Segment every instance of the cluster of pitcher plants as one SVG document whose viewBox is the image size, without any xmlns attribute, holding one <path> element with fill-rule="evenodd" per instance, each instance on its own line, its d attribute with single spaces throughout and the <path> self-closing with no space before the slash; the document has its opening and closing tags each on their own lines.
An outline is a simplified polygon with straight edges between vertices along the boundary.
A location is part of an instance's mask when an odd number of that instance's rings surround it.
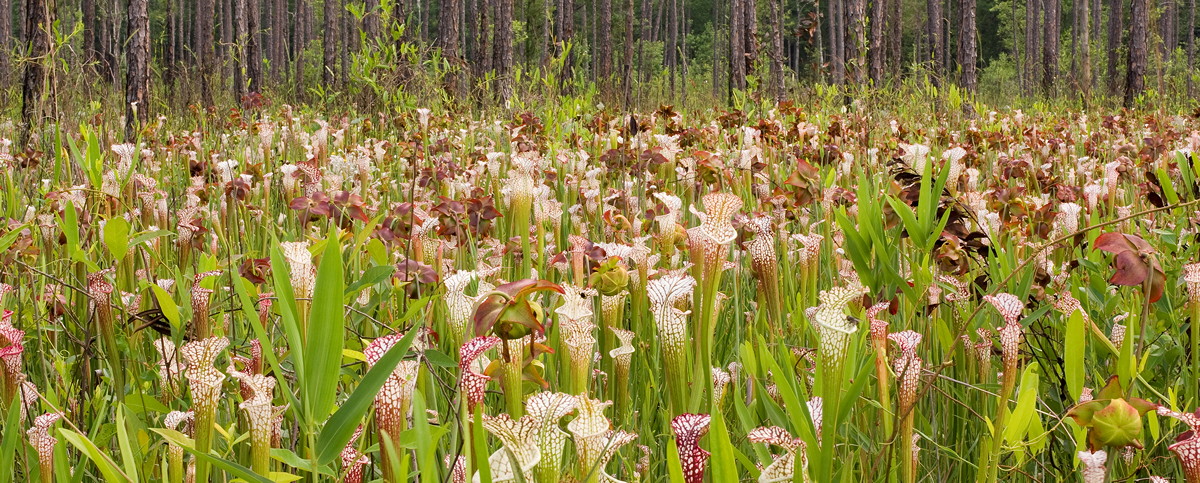
<svg viewBox="0 0 1200 483">
<path fill-rule="evenodd" d="M 840 105 L 780 103 L 733 111 L 620 113 L 568 104 L 476 119 L 422 109 L 385 115 L 329 116 L 285 106 L 230 117 L 206 112 L 152 123 L 131 143 L 116 142 L 122 130 L 98 118 L 62 132 L 50 151 L 22 150 L 0 139 L 0 480 L 7 481 L 687 482 L 974 481 L 1200 481 L 1200 161 L 1200 121 L 1157 113 L 1116 115 L 1007 111 L 970 118 L 843 110 Z"/>
</svg>

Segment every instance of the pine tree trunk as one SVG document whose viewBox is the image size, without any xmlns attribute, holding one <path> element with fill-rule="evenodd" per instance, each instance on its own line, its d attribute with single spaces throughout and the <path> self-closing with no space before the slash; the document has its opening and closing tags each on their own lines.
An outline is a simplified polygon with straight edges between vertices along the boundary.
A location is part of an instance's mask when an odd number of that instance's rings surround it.
<svg viewBox="0 0 1200 483">
<path fill-rule="evenodd" d="M 869 75 L 874 85 L 878 86 L 882 84 L 886 53 L 884 49 L 884 34 L 886 25 L 885 0 L 871 0 L 870 28 L 869 63 Z"/>
<path fill-rule="evenodd" d="M 495 57 L 493 61 L 496 73 L 499 97 L 507 100 L 512 94 L 512 72 L 514 56 L 513 31 L 514 0 L 494 0 L 498 6 L 495 24 Z"/>
<path fill-rule="evenodd" d="M 1189 97 L 1194 97 L 1194 88 L 1195 46 L 1196 10 L 1196 0 L 1188 0 L 1188 24 L 1186 40 L 1187 62 L 1185 71 L 1186 77 L 1187 92 Z"/>
<path fill-rule="evenodd" d="M 942 0 L 927 0 L 927 36 L 930 52 L 932 85 L 937 86 L 941 86 L 941 74 L 944 70 L 945 60 L 945 53 L 943 39 L 943 25 Z"/>
<path fill-rule="evenodd" d="M 260 26 L 260 0 L 245 0 L 247 17 L 246 24 L 247 31 L 246 48 L 246 74 L 249 93 L 261 93 L 263 70 L 262 41 L 263 37 Z"/>
<path fill-rule="evenodd" d="M 11 0 L 0 0 L 0 82 L 8 82 L 11 65 L 10 52 L 11 54 L 12 22 L 12 7 Z"/>
<path fill-rule="evenodd" d="M 745 57 L 746 71 L 748 75 L 754 73 L 754 68 L 758 58 L 758 41 L 757 37 L 758 29 L 756 0 L 742 0 L 743 30 L 743 46 L 745 50 Z"/>
<path fill-rule="evenodd" d="M 632 93 L 632 86 L 634 75 L 634 25 L 635 14 L 634 0 L 625 0 L 625 30 L 623 74 L 624 99 L 626 108 L 630 108 Z"/>
<path fill-rule="evenodd" d="M 1107 74 L 1109 91 L 1113 94 L 1117 94 L 1122 83 L 1120 77 L 1119 50 L 1123 43 L 1122 38 L 1124 30 L 1123 24 L 1124 16 L 1124 0 L 1110 0 L 1110 12 L 1108 26 L 1107 50 L 1108 56 Z"/>
<path fill-rule="evenodd" d="M 463 63 L 459 46 L 459 41 L 461 34 L 459 20 L 461 16 L 462 0 L 443 0 L 441 6 L 439 14 L 438 45 L 442 49 L 442 54 L 451 64 L 450 72 L 447 76 L 448 89 L 452 94 L 457 95 L 461 93 L 460 79 L 458 73 L 460 67 Z"/>
<path fill-rule="evenodd" d="M 149 97 L 150 65 L 149 0 L 129 0 L 127 11 L 130 36 L 126 53 L 127 73 L 125 102 L 126 106 L 125 137 L 128 143 L 136 139 L 136 129 L 147 121 L 150 108 Z"/>
<path fill-rule="evenodd" d="M 745 0 L 730 0 L 730 22 L 729 31 L 730 45 L 729 56 L 730 74 L 729 83 L 730 93 L 735 90 L 744 90 L 746 86 L 745 29 L 743 12 Z"/>
<path fill-rule="evenodd" d="M 961 81 L 964 88 L 970 92 L 975 92 L 977 81 L 977 75 L 976 71 L 977 61 L 976 0 L 961 0 L 960 6 L 961 26 L 959 37 L 959 57 L 958 61 L 961 67 L 962 77 Z"/>
<path fill-rule="evenodd" d="M 1058 0 L 1046 0 L 1044 4 L 1045 23 L 1043 31 L 1044 35 L 1043 46 L 1043 74 L 1042 87 L 1047 96 L 1055 96 L 1055 85 L 1058 73 L 1059 43 L 1060 29 L 1059 31 L 1060 6 Z"/>
<path fill-rule="evenodd" d="M 221 44 L 217 48 L 218 56 L 218 60 L 222 73 L 221 79 L 228 79 L 232 77 L 234 64 L 230 62 L 234 55 L 234 45 L 236 32 L 234 31 L 232 5 L 237 0 L 220 0 L 219 6 L 221 23 L 219 31 Z"/>
<path fill-rule="evenodd" d="M 1090 49 L 1091 40 L 1090 15 L 1090 6 L 1088 1 L 1078 1 L 1080 7 L 1078 13 L 1079 18 L 1078 31 L 1079 29 L 1078 42 L 1079 62 L 1078 73 L 1080 81 L 1079 86 L 1082 94 L 1086 98 L 1091 89 L 1092 81 Z"/>
<path fill-rule="evenodd" d="M 846 60 L 851 63 L 849 72 L 852 83 L 861 84 L 865 79 L 865 70 L 867 66 L 867 39 L 864 21 L 866 14 L 866 0 L 850 0 L 847 6 L 847 27 L 850 43 L 847 47 Z"/>
<path fill-rule="evenodd" d="M 364 3 L 363 31 L 368 41 L 372 41 L 378 38 L 380 34 L 380 4 L 379 0 L 365 0 Z"/>
<path fill-rule="evenodd" d="M 1132 107 L 1137 96 L 1141 94 L 1144 88 L 1144 77 L 1147 59 L 1147 43 L 1148 23 L 1147 0 L 1132 0 L 1131 19 L 1128 65 L 1124 103 L 1125 107 Z"/>
<path fill-rule="evenodd" d="M 27 44 L 25 51 L 31 60 L 26 63 L 22 83 L 22 104 L 20 133 L 18 145 L 22 147 L 28 146 L 31 139 L 31 132 L 36 126 L 40 126 L 45 116 L 45 111 L 46 61 L 46 57 L 50 51 L 52 38 L 49 31 L 54 20 L 54 10 L 47 0 L 26 0 L 24 30 Z"/>
<path fill-rule="evenodd" d="M 236 96 L 235 100 L 239 102 L 246 93 L 245 71 L 247 63 L 247 54 L 248 24 L 246 16 L 246 2 L 251 0 L 232 0 L 232 19 L 235 41 L 233 46 L 234 60 L 234 92 Z"/>
<path fill-rule="evenodd" d="M 339 41 L 339 25 L 342 17 L 338 11 L 339 0 L 325 0 L 323 11 L 323 59 L 322 80 L 326 86 L 333 86 L 337 82 L 337 78 L 339 55 L 338 45 Z"/>
<path fill-rule="evenodd" d="M 612 73 L 612 0 L 598 0 L 598 24 L 596 30 L 597 39 L 596 37 L 595 51 L 597 56 L 596 61 L 596 79 L 603 81 L 607 81 L 610 77 Z"/>
<path fill-rule="evenodd" d="M 770 79 L 771 93 L 776 101 L 782 101 L 785 96 L 783 61 L 784 63 L 783 27 L 784 15 L 783 0 L 769 0 L 771 12 L 771 43 L 770 66 Z"/>
<path fill-rule="evenodd" d="M 215 6 L 214 0 L 198 0 L 196 4 L 195 25 L 195 38 L 193 46 L 195 50 L 200 68 L 201 99 L 204 106 L 214 106 L 214 99 L 212 89 L 212 84 L 214 73 L 215 56 L 214 47 L 214 28 Z"/>
<path fill-rule="evenodd" d="M 845 51 L 844 47 L 845 31 L 842 21 L 842 16 L 844 9 L 842 4 L 843 0 L 829 0 L 828 4 L 829 16 L 828 22 L 830 62 L 830 68 L 834 84 L 841 85 L 844 83 L 845 73 L 845 68 L 844 59 Z"/>
</svg>

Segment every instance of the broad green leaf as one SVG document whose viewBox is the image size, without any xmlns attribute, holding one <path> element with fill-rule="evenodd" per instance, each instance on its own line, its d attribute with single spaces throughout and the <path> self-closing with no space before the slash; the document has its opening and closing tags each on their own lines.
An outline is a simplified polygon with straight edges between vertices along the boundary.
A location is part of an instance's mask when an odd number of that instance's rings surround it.
<svg viewBox="0 0 1200 483">
<path fill-rule="evenodd" d="M 1028 429 L 1030 422 L 1030 418 L 1036 417 L 1035 413 L 1039 381 L 1039 365 L 1035 362 L 1029 364 L 1023 371 L 1019 385 L 1017 403 L 1010 415 L 1009 421 L 1004 428 L 1004 439 L 1011 445 L 1022 440 Z"/>
<path fill-rule="evenodd" d="M 79 450 L 93 462 L 107 481 L 112 482 L 134 482 L 130 478 L 121 471 L 114 462 L 89 439 L 85 436 L 65 428 L 60 428 L 58 431 L 61 436 Z"/>
<path fill-rule="evenodd" d="M 710 432 L 707 437 L 712 454 L 712 481 L 738 481 L 738 474 L 736 464 L 735 449 L 732 444 L 724 418 L 720 411 L 712 411 Z"/>
<path fill-rule="evenodd" d="M 259 475 L 248 468 L 237 463 L 211 454 L 201 452 L 195 449 L 193 440 L 180 432 L 161 428 L 152 428 L 153 431 L 159 434 L 169 441 L 179 446 L 199 460 L 206 462 L 215 467 L 219 468 L 232 475 L 250 482 L 267 483 L 273 483 L 267 477 Z"/>
<path fill-rule="evenodd" d="M 119 261 L 123 259 L 128 251 L 130 227 L 129 222 L 122 217 L 117 216 L 107 220 L 105 224 L 103 236 L 105 245 L 115 260 Z"/>
<path fill-rule="evenodd" d="M 0 479 L 9 478 L 12 474 L 13 464 L 15 460 L 14 453 L 17 449 L 17 445 L 22 441 L 23 431 L 4 431 L 3 437 L 0 441 Z M 9 428 L 18 428 L 21 421 L 19 408 L 20 398 L 14 398 L 7 412 L 8 416 L 4 427 Z"/>
<path fill-rule="evenodd" d="M 671 483 L 685 483 L 680 457 L 678 452 L 676 439 L 672 438 L 667 445 L 668 462 L 667 460 L 668 473 Z"/>
<path fill-rule="evenodd" d="M 1078 400 L 1082 392 L 1085 375 L 1084 367 L 1086 342 L 1085 323 L 1082 310 L 1075 310 L 1069 315 L 1064 336 L 1064 370 L 1067 387 L 1072 400 Z"/>
<path fill-rule="evenodd" d="M 124 406 L 118 405 L 116 409 L 116 424 L 118 440 L 123 465 L 125 473 L 134 481 L 139 481 L 138 470 L 140 459 L 134 453 L 134 449 L 131 444 L 126 423 L 125 410 Z"/>
<path fill-rule="evenodd" d="M 337 457 L 353 435 L 354 431 L 373 402 L 375 397 L 402 358 L 406 353 L 419 331 L 411 330 L 382 357 L 377 364 L 370 369 L 348 399 L 326 422 L 317 439 L 317 461 L 321 464 L 328 464 Z"/>
<path fill-rule="evenodd" d="M 337 392 L 345 335 L 343 262 L 341 256 L 340 243 L 335 232 L 327 239 L 324 253 L 318 267 L 315 287 L 306 332 L 304 390 L 313 411 L 312 416 L 314 422 L 326 417 L 331 411 Z"/>
</svg>

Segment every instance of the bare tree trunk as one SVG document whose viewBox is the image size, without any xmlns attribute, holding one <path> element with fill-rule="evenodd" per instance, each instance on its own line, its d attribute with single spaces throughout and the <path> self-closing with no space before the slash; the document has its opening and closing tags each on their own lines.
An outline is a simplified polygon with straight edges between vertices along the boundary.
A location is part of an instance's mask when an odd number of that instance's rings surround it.
<svg viewBox="0 0 1200 483">
<path fill-rule="evenodd" d="M 352 30 L 353 23 L 350 12 L 347 8 L 347 3 L 353 0 L 340 0 L 339 13 L 340 22 L 339 25 L 339 51 L 340 65 L 339 74 L 340 86 L 344 87 L 349 84 L 350 64 L 350 53 L 353 39 L 351 33 L 357 34 L 357 28 Z"/>
<path fill-rule="evenodd" d="M 364 4 L 363 31 L 368 41 L 373 41 L 379 37 L 380 33 L 380 4 L 379 0 L 365 0 Z"/>
<path fill-rule="evenodd" d="M 770 57 L 770 79 L 771 93 L 776 101 L 782 101 L 785 97 L 783 64 L 784 60 L 783 29 L 784 15 L 783 0 L 769 0 L 771 12 Z"/>
<path fill-rule="evenodd" d="M 10 0 L 0 0 L 0 82 L 4 82 L 8 81 L 11 64 L 10 56 L 11 52 L 12 24 L 12 5 Z"/>
<path fill-rule="evenodd" d="M 830 66 L 834 84 L 839 85 L 844 84 L 845 72 L 844 56 L 845 52 L 844 46 L 845 32 L 845 27 L 842 22 L 844 9 L 842 4 L 843 0 L 828 0 L 829 18 L 828 22 L 830 61 Z"/>
<path fill-rule="evenodd" d="M 459 19 L 461 15 L 462 0 L 443 0 L 441 5 L 438 35 L 438 46 L 442 49 L 442 54 L 452 65 L 451 70 L 447 77 L 448 90 L 453 94 L 458 95 L 461 91 L 460 80 L 458 74 L 459 68 L 463 65 L 459 45 L 459 41 L 461 33 L 459 26 Z"/>
<path fill-rule="evenodd" d="M 944 64 L 945 54 L 943 40 L 943 17 L 941 0 L 927 0 L 927 16 L 926 35 L 930 50 L 930 62 L 931 80 L 934 86 L 940 86 L 940 78 L 941 74 L 944 70 Z"/>
<path fill-rule="evenodd" d="M 1137 96 L 1141 94 L 1144 88 L 1144 77 L 1147 59 L 1147 43 L 1148 23 L 1147 0 L 1132 0 L 1131 19 L 1128 66 L 1124 103 L 1125 107 L 1132 107 Z"/>
<path fill-rule="evenodd" d="M 26 63 L 22 83 L 22 104 L 20 134 L 18 145 L 23 147 L 28 145 L 31 139 L 31 130 L 36 126 L 40 126 L 45 116 L 45 88 L 47 81 L 46 56 L 50 53 L 52 40 L 49 30 L 54 20 L 54 9 L 49 0 L 27 0 L 24 25 L 24 32 L 27 39 L 26 53 L 32 59 Z"/>
<path fill-rule="evenodd" d="M 166 30 L 166 35 L 164 39 L 163 60 L 163 76 L 164 82 L 169 91 L 173 93 L 177 58 L 176 55 L 176 43 L 179 27 L 176 18 L 177 13 L 176 0 L 165 0 L 166 10 L 165 16 Z"/>
<path fill-rule="evenodd" d="M 729 30 L 730 42 L 730 56 L 729 60 L 730 70 L 729 87 L 731 96 L 734 90 L 744 90 L 746 86 L 745 31 L 744 23 L 745 19 L 743 12 L 745 0 L 730 0 L 730 26 Z"/>
<path fill-rule="evenodd" d="M 221 25 L 219 30 L 221 44 L 218 47 L 217 51 L 222 74 L 221 79 L 227 79 L 231 77 L 234 64 L 228 61 L 233 57 L 234 51 L 235 33 L 233 25 L 232 4 L 235 0 L 220 0 L 220 13 Z"/>
<path fill-rule="evenodd" d="M 869 76 L 875 86 L 882 84 L 886 53 L 884 49 L 884 33 L 886 25 L 885 8 L 885 0 L 872 0 L 870 17 Z"/>
<path fill-rule="evenodd" d="M 214 48 L 214 23 L 215 9 L 214 0 L 198 0 L 196 6 L 195 22 L 196 26 L 194 47 L 200 67 L 201 98 L 204 106 L 214 106 L 214 99 L 212 89 L 212 83 L 214 72 L 215 53 Z"/>
<path fill-rule="evenodd" d="M 260 18 L 260 0 L 246 0 L 246 28 L 247 35 L 246 46 L 246 75 L 248 82 L 249 93 L 262 93 L 262 79 L 263 73 L 262 62 Z"/>
<path fill-rule="evenodd" d="M 677 60 L 678 34 L 679 34 L 677 14 L 677 0 L 665 0 L 665 16 L 666 38 L 664 54 L 664 62 L 668 68 L 669 80 L 669 88 L 673 96 L 675 91 L 675 79 L 677 64 Z"/>
<path fill-rule="evenodd" d="M 1090 18 L 1090 6 L 1088 1 L 1079 1 L 1079 10 L 1077 11 L 1079 19 L 1077 26 L 1079 31 L 1078 39 L 1079 45 L 1079 62 L 1078 73 L 1080 81 L 1080 89 L 1082 94 L 1086 98 L 1091 89 L 1092 81 L 1090 49 L 1091 39 L 1091 29 L 1089 24 Z"/>
<path fill-rule="evenodd" d="M 130 37 L 126 53 L 127 71 L 125 105 L 126 103 L 125 140 L 132 142 L 136 137 L 136 129 L 147 121 L 150 108 L 149 97 L 150 67 L 149 9 L 148 0 L 129 0 L 127 12 Z"/>
<path fill-rule="evenodd" d="M 961 26 L 959 37 L 959 57 L 958 61 L 961 67 L 962 77 L 961 81 L 964 88 L 970 92 L 975 92 L 977 81 L 977 75 L 976 71 L 977 61 L 976 0 L 961 0 L 960 6 Z"/>
<path fill-rule="evenodd" d="M 1107 73 L 1109 92 L 1116 95 L 1121 84 L 1120 79 L 1119 51 L 1122 44 L 1124 11 L 1124 0 L 1110 0 L 1110 12 L 1108 26 L 1107 48 L 1108 58 Z"/>
<path fill-rule="evenodd" d="M 1189 97 L 1194 97 L 1194 81 L 1195 39 L 1196 17 L 1196 0 L 1188 0 L 1188 23 L 1186 41 L 1187 59 L 1186 70 L 1185 68 L 1187 91 Z"/>
<path fill-rule="evenodd" d="M 477 8 L 478 12 L 476 32 L 475 36 L 478 40 L 476 70 L 476 75 L 481 77 L 487 72 L 492 71 L 492 51 L 490 34 L 492 30 L 490 24 L 489 15 L 493 10 L 492 2 L 497 0 L 479 0 Z"/>
<path fill-rule="evenodd" d="M 634 52 L 634 0 L 625 0 L 625 30 L 623 74 L 624 102 L 627 109 L 630 107 L 631 101 L 634 70 L 633 66 Z"/>
<path fill-rule="evenodd" d="M 725 45 L 727 32 L 724 13 L 724 5 L 721 0 L 713 0 L 713 31 L 712 54 L 713 58 L 712 67 L 712 92 L 714 98 L 720 98 L 723 92 L 728 90 L 728 84 L 722 82 L 724 73 L 728 68 L 728 63 L 724 56 L 728 51 L 729 47 Z"/>
<path fill-rule="evenodd" d="M 864 22 L 866 15 L 866 0 L 850 0 L 847 7 L 847 30 L 851 42 L 847 49 L 846 59 L 850 62 L 850 79 L 857 84 L 861 84 L 865 79 L 865 70 L 867 66 L 867 37 Z"/>
<path fill-rule="evenodd" d="M 498 6 L 495 24 L 495 57 L 493 61 L 498 85 L 498 92 L 501 99 L 507 99 L 512 95 L 513 43 L 513 26 L 514 0 L 495 0 Z"/>
<path fill-rule="evenodd" d="M 297 0 L 295 4 L 294 22 L 292 32 L 293 41 L 291 54 L 294 72 L 294 83 L 297 91 L 302 91 L 304 82 L 305 60 L 304 62 L 303 53 L 307 46 L 307 41 L 305 29 L 305 23 L 307 19 L 307 0 Z"/>
<path fill-rule="evenodd" d="M 746 70 L 747 74 L 752 74 L 758 58 L 758 41 L 757 37 L 758 29 L 756 0 L 742 0 L 743 30 Z"/>
<path fill-rule="evenodd" d="M 597 56 L 596 61 L 596 79 L 604 81 L 609 79 L 612 73 L 612 0 L 598 0 L 598 24 L 596 30 L 597 39 L 596 37 L 595 51 Z"/>
<path fill-rule="evenodd" d="M 1058 0 L 1046 0 L 1044 12 L 1045 16 L 1043 50 L 1043 89 L 1048 96 L 1054 96 L 1058 71 L 1059 49 L 1059 31 L 1060 6 Z"/>
<path fill-rule="evenodd" d="M 323 56 L 322 79 L 326 86 L 333 86 L 337 81 L 336 75 L 337 71 L 338 55 L 339 26 L 341 19 L 338 10 L 339 0 L 325 0 L 323 11 L 323 38 Z"/>
<path fill-rule="evenodd" d="M 247 63 L 246 57 L 248 23 L 246 16 L 246 2 L 254 0 L 232 0 L 233 13 L 232 20 L 235 40 L 232 48 L 234 53 L 234 92 L 238 101 L 246 94 L 245 70 Z"/>
</svg>

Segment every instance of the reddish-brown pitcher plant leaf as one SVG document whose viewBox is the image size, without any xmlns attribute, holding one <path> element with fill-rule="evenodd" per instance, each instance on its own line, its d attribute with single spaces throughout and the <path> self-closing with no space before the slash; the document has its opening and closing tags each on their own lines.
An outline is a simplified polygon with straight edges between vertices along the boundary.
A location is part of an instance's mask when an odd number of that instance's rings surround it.
<svg viewBox="0 0 1200 483">
<path fill-rule="evenodd" d="M 1142 286 L 1149 282 L 1148 294 L 1150 303 L 1156 302 L 1161 298 L 1165 284 L 1165 274 L 1157 262 L 1147 256 L 1156 252 L 1145 240 L 1135 235 L 1131 235 L 1118 232 L 1111 232 L 1100 235 L 1096 240 L 1095 248 L 1115 255 L 1113 262 L 1114 273 L 1108 282 L 1115 285 L 1130 286 Z"/>
<path fill-rule="evenodd" d="M 518 339 L 532 333 L 544 330 L 541 321 L 545 317 L 545 312 L 539 303 L 529 298 L 531 294 L 540 291 L 553 291 L 561 294 L 564 290 L 558 285 L 544 280 L 524 279 L 500 285 L 484 296 L 476 309 L 474 316 L 476 335 L 484 335 L 493 334 L 507 340 Z"/>
</svg>

